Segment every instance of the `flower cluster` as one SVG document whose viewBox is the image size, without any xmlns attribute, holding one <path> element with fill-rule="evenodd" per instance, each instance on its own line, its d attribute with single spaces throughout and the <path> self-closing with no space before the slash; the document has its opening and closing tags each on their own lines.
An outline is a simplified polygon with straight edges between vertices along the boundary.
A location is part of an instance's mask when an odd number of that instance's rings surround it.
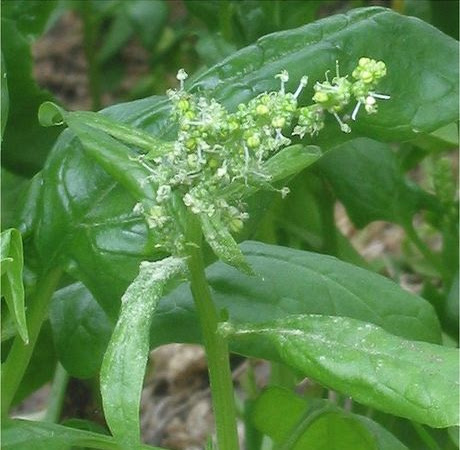
<svg viewBox="0 0 460 450">
<path fill-rule="evenodd" d="M 368 114 L 376 112 L 375 98 L 389 98 L 374 92 L 374 87 L 386 73 L 385 63 L 362 57 L 352 75 L 356 81 L 352 82 L 346 77 L 341 77 L 337 65 L 335 78 L 315 83 L 312 105 L 299 107 L 298 98 L 308 81 L 308 76 L 302 77 L 296 90 L 292 93 L 286 91 L 289 74 L 285 70 L 276 76 L 280 81 L 279 91 L 264 92 L 245 104 L 240 104 L 235 112 L 230 112 L 215 99 L 187 92 L 183 87 L 187 74 L 182 68 L 177 75 L 181 88 L 167 92 L 172 104 L 172 117 L 178 124 L 178 134 L 172 151 L 162 156 L 150 159 L 145 154 L 138 160 L 152 173 L 146 182 L 154 182 L 156 187 L 156 204 L 147 210 L 141 205 L 136 206 L 140 212 L 144 213 L 151 228 L 158 229 L 165 238 L 161 245 L 169 250 L 177 249 L 184 242 L 179 227 L 170 214 L 171 202 L 179 200 L 193 213 L 201 216 L 216 217 L 228 230 L 238 231 L 248 217 L 243 199 L 225 195 L 226 188 L 235 183 L 268 187 L 274 189 L 271 185 L 271 176 L 264 167 L 264 162 L 281 149 L 291 143 L 289 132 L 302 138 L 307 134 L 314 136 L 324 127 L 326 113 L 332 114 L 338 122 L 342 131 L 349 132 L 350 128 L 338 114 L 355 98 L 357 102 L 352 118 L 355 119 L 360 106 L 364 104 Z M 174 241 L 165 236 L 177 236 Z M 279 191 L 284 195 L 287 189 L 283 188 Z"/>
</svg>

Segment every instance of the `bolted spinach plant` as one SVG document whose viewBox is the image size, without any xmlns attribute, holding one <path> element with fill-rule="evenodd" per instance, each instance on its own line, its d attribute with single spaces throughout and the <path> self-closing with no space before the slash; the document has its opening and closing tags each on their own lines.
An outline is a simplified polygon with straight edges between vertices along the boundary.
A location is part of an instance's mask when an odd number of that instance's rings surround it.
<svg viewBox="0 0 460 450">
<path fill-rule="evenodd" d="M 84 378 L 99 373 L 104 417 L 113 437 L 51 424 L 6 420 L 6 448 L 17 448 L 39 436 L 43 446 L 68 442 L 92 448 L 151 449 L 141 443 L 139 409 L 149 350 L 168 342 L 200 342 L 205 346 L 216 428 L 215 449 L 232 450 L 240 447 L 229 352 L 270 360 L 286 375 L 308 377 L 329 390 L 351 398 L 354 408 L 324 399 L 322 393 L 306 401 L 287 389 L 288 382 L 256 394 L 245 410 L 246 448 L 261 449 L 263 432 L 281 449 L 341 448 L 336 440 L 340 436 L 347 448 L 407 448 L 385 419 L 390 415 L 411 424 L 418 441 L 434 449 L 449 431 L 434 434 L 425 427 L 446 429 L 458 425 L 458 350 L 442 344 L 440 317 L 446 334 L 455 328 L 445 295 L 437 307 L 380 275 L 343 243 L 331 219 L 330 190 L 341 200 L 357 225 L 384 218 L 401 225 L 428 263 L 442 294 L 455 290 L 456 262 L 447 264 L 424 243 L 413 226 L 413 215 L 421 209 L 430 211 L 442 230 L 446 254 L 455 233 L 457 205 L 446 160 L 439 160 L 433 173 L 437 197 L 405 180 L 386 141 L 402 141 L 426 135 L 456 120 L 457 108 L 451 97 L 458 89 L 458 81 L 450 71 L 441 76 L 439 70 L 453 70 L 454 41 L 423 22 L 380 8 L 362 8 L 296 29 L 267 35 L 191 80 L 182 68 L 177 72 L 178 88 L 167 91 L 167 95 L 118 105 L 101 112 L 70 112 L 51 102 L 43 103 L 38 114 L 43 126 L 67 125 L 43 168 L 31 182 L 17 223 L 24 239 L 30 239 L 41 266 L 25 326 L 23 297 L 17 283 L 21 276 L 20 237 L 17 231 L 8 232 L 2 250 L 10 293 L 5 294 L 17 334 L 2 367 L 2 415 L 6 417 L 24 375 L 53 294 L 63 270 L 79 281 L 56 292 L 49 315 L 61 364 L 69 373 Z M 314 193 L 296 180 L 320 180 L 319 208 L 322 247 L 294 245 L 299 235 L 291 217 L 301 215 L 298 202 Z M 98 352 L 88 358 L 67 335 L 65 325 L 72 317 L 90 330 Z M 419 52 L 408 53 L 396 44 L 400 29 Z M 283 219 L 290 242 L 275 238 Z M 416 57 L 426 53 L 426 71 L 417 70 Z M 255 231 L 260 224 L 271 230 L 271 239 Z M 266 198 L 279 209 L 267 216 Z M 260 236 L 260 240 L 236 243 L 246 236 Z M 84 303 L 88 315 L 74 318 Z M 90 315 L 99 317 L 94 325 L 87 321 Z M 354 37 L 369 36 L 365 43 Z"/>
</svg>

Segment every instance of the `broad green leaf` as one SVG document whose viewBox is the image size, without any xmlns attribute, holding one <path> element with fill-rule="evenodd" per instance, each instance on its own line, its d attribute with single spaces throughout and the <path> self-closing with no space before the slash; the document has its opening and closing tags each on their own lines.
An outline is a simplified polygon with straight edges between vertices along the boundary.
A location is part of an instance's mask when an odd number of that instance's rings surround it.
<svg viewBox="0 0 460 450">
<path fill-rule="evenodd" d="M 119 306 L 118 300 L 128 285 L 133 280 L 141 260 L 151 257 L 155 258 L 154 250 L 155 241 L 153 236 L 148 234 L 148 229 L 143 218 L 132 211 L 137 201 L 94 161 L 86 156 L 85 151 L 70 132 L 66 132 L 59 139 L 38 186 L 40 196 L 35 208 L 23 216 L 23 224 L 37 220 L 37 225 L 34 229 L 34 237 L 38 252 L 44 263 L 49 265 L 64 264 L 69 273 L 85 283 L 98 300 L 112 320 L 116 319 Z M 30 199 L 36 198 L 37 192 L 32 183 Z"/>
<path fill-rule="evenodd" d="M 417 186 L 406 179 L 393 152 L 389 146 L 370 139 L 360 138 L 343 144 L 329 152 L 319 161 L 319 168 L 332 186 L 339 200 L 344 204 L 351 219 L 360 228 L 375 220 L 383 220 L 405 225 L 411 222 L 413 214 L 423 206 L 428 195 Z"/>
<path fill-rule="evenodd" d="M 425 300 L 402 289 L 389 279 L 329 256 L 254 242 L 246 242 L 241 246 L 243 253 L 256 275 L 248 276 L 220 262 L 211 265 L 207 270 L 207 277 L 210 284 L 212 295 L 218 310 L 226 309 L 232 322 L 237 324 L 248 322 L 257 323 L 285 317 L 290 314 L 318 314 L 350 317 L 379 325 L 389 332 L 407 339 L 441 342 L 439 322 L 432 306 Z M 152 344 L 155 346 L 171 342 L 198 342 L 200 334 L 194 311 L 194 305 L 188 284 L 184 284 L 169 294 L 160 304 L 152 324 Z M 248 354 L 248 347 L 241 348 L 236 341 L 232 350 Z M 269 357 L 276 357 L 269 346 L 263 349 Z"/>
<path fill-rule="evenodd" d="M 24 287 L 22 278 L 23 266 L 23 253 L 22 238 L 20 232 L 16 229 L 8 229 L 0 234 L 0 242 L 1 284 L 1 294 L 5 299 L 10 313 L 13 317 L 19 334 L 24 342 L 28 344 L 28 332 L 25 312 L 24 295 Z"/>
<path fill-rule="evenodd" d="M 30 51 L 30 41 L 17 29 L 21 24 L 25 24 L 29 20 L 34 20 L 33 15 L 29 15 L 25 10 L 20 16 L 24 18 L 24 22 L 18 22 L 8 19 L 2 19 L 1 29 L 2 39 L 2 52 L 7 72 L 9 104 L 8 121 L 4 130 L 2 146 L 2 165 L 15 173 L 29 176 L 41 169 L 48 153 L 60 130 L 56 129 L 50 130 L 43 129 L 39 124 L 36 117 L 39 105 L 43 102 L 51 99 L 51 95 L 38 87 L 32 76 L 32 63 Z M 21 8 L 31 4 L 31 2 L 23 1 Z M 4 2 L 13 7 L 18 2 Z M 54 2 L 34 2 L 42 5 L 46 3 L 52 4 Z"/>
<path fill-rule="evenodd" d="M 60 361 L 70 375 L 79 378 L 88 378 L 93 376 L 98 372 L 113 329 L 113 324 L 100 306 L 93 298 L 87 289 L 78 282 L 57 291 L 53 297 L 49 316 L 57 354 Z"/>
<path fill-rule="evenodd" d="M 101 369 L 101 392 L 105 416 L 108 425 L 120 446 L 124 448 L 135 449 L 140 448 L 140 427 L 139 416 L 141 392 L 149 350 L 149 332 L 152 318 L 167 282 L 185 271 L 185 260 L 171 257 L 157 262 L 142 262 L 140 266 L 139 275 L 128 288 L 122 298 L 121 312 L 104 357 Z"/>
<path fill-rule="evenodd" d="M 365 133 L 379 138 L 396 139 L 413 137 L 412 128 L 416 127 L 427 133 L 457 119 L 456 103 L 446 89 L 434 89 L 431 85 L 442 76 L 443 86 L 457 86 L 454 41 L 420 21 L 404 17 L 385 9 L 371 8 L 351 11 L 348 15 L 335 16 L 298 29 L 265 36 L 255 45 L 242 50 L 208 71 L 189 87 L 194 90 L 202 88 L 211 96 L 215 96 L 231 108 L 265 90 L 278 88 L 274 75 L 284 68 L 292 72 L 290 88 L 294 89 L 298 79 L 306 72 L 314 79 L 322 79 L 326 70 L 334 67 L 336 57 L 340 59 L 344 73 L 353 67 L 360 56 L 367 55 L 385 59 L 390 73 L 381 88 L 396 97 L 381 106 L 379 113 L 373 116 L 359 118 Z M 154 241 L 142 219 L 131 212 L 136 201 L 84 153 L 80 144 L 66 132 L 54 148 L 43 173 L 42 199 L 37 209 L 36 245 L 43 260 L 52 264 L 59 262 L 67 265 L 69 271 L 88 286 L 111 316 L 115 317 L 119 306 L 116 301 L 133 278 L 138 264 L 153 247 Z M 153 97 L 126 104 L 116 105 L 104 111 L 107 116 L 161 138 L 174 139 L 175 125 L 169 118 L 170 101 L 163 97 Z M 343 141 L 344 135 L 335 131 L 324 142 L 328 148 L 338 139 Z M 403 29 L 406 41 L 415 49 L 410 52 L 397 45 Z M 427 60 L 424 71 L 417 70 L 420 52 Z M 307 91 L 301 102 L 307 102 L 311 93 Z M 402 67 L 406 77 L 398 76 Z M 122 255 L 127 256 L 121 264 Z"/>
<path fill-rule="evenodd" d="M 351 396 L 356 401 L 386 412 L 438 428 L 459 425 L 458 397 L 459 393 L 459 350 L 423 342 L 408 341 L 385 331 L 376 325 L 348 318 L 312 314 L 293 316 L 261 324 L 251 324 L 235 326 L 227 322 L 220 326 L 221 332 L 232 339 L 243 341 L 247 349 L 258 345 L 258 341 L 264 341 L 274 348 L 283 362 L 330 388 Z"/>
<path fill-rule="evenodd" d="M 379 275 L 343 262 L 329 256 L 253 242 L 246 242 L 241 246 L 243 254 L 255 273 L 251 277 L 219 261 L 207 268 L 207 277 L 211 287 L 212 294 L 218 310 L 226 310 L 234 323 L 261 322 L 282 318 L 290 314 L 317 314 L 346 316 L 377 324 L 389 332 L 409 339 L 441 342 L 439 323 L 433 308 L 427 301 L 404 290 L 391 281 Z M 201 337 L 193 300 L 188 284 L 183 284 L 166 296 L 159 306 L 153 319 L 151 331 L 151 347 L 173 342 L 183 342 L 200 343 Z M 52 324 L 55 307 L 62 316 L 71 317 L 75 314 L 72 303 L 66 301 L 52 306 Z M 83 287 L 77 284 L 72 290 L 79 291 L 87 298 L 89 311 L 99 310 Z M 94 329 L 90 337 L 94 346 L 101 346 L 105 335 Z M 250 355 L 250 350 L 235 343 L 231 350 Z M 277 358 L 271 347 L 263 348 L 268 357 Z M 65 348 L 67 340 L 61 345 L 58 340 L 57 348 Z M 55 336 L 63 338 L 62 334 L 55 330 Z M 82 327 L 86 322 L 85 317 L 81 315 Z M 105 326 L 111 326 L 108 320 Z"/>
<path fill-rule="evenodd" d="M 290 72 L 289 89 L 294 89 L 301 77 L 306 74 L 313 80 L 323 79 L 325 70 L 335 68 L 335 61 L 339 59 L 341 72 L 349 73 L 362 55 L 384 60 L 389 72 L 377 89 L 392 96 L 391 100 L 380 103 L 378 114 L 370 116 L 361 115 L 352 127 L 355 132 L 348 137 L 360 135 L 391 141 L 409 139 L 421 132 L 431 132 L 457 119 L 458 115 L 458 54 L 456 41 L 418 19 L 402 16 L 388 9 L 376 8 L 362 8 L 353 10 L 346 14 L 329 17 L 296 29 L 272 34 L 262 37 L 253 45 L 246 47 L 210 69 L 188 86 L 193 90 L 201 89 L 221 101 L 228 107 L 235 108 L 239 102 L 246 102 L 260 92 L 279 88 L 274 75 L 284 68 Z M 339 139 L 343 142 L 346 138 L 336 129 L 318 140 L 327 148 Z M 301 103 L 309 103 L 313 91 L 310 85 L 301 98 Z M 418 69 L 423 60 L 423 71 Z M 405 46 L 399 45 L 403 37 Z"/>
<path fill-rule="evenodd" d="M 303 449 L 333 449 L 337 448 L 355 450 L 359 448 L 383 450 L 407 450 L 406 446 L 379 424 L 363 416 L 346 412 L 324 400 L 316 400 L 312 402 L 297 395 L 292 392 L 272 385 L 257 398 L 253 411 L 252 420 L 258 429 L 269 436 L 276 442 L 284 442 L 294 431 L 296 426 L 301 425 L 301 420 L 320 408 L 325 410 L 323 414 L 316 419 L 305 432 L 294 448 Z"/>
<path fill-rule="evenodd" d="M 431 152 L 437 152 L 457 149 L 459 145 L 459 134 L 458 123 L 455 122 L 447 125 L 431 133 L 423 135 L 410 142 L 421 149 Z"/>
<path fill-rule="evenodd" d="M 76 429 L 56 424 L 23 420 L 6 420 L 2 425 L 2 448 L 10 450 L 67 450 L 74 446 L 79 446 L 87 448 L 114 450 L 119 450 L 118 445 L 112 437 L 97 433 Z M 142 449 L 163 450 L 158 447 L 142 446 Z"/>
</svg>

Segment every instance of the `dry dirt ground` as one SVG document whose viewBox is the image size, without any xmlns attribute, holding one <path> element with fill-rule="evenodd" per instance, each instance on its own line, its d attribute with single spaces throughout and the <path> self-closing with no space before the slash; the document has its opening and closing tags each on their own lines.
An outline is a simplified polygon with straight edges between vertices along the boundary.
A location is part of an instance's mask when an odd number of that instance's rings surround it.
<svg viewBox="0 0 460 450">
<path fill-rule="evenodd" d="M 141 419 L 144 442 L 180 450 L 190 450 L 201 449 L 212 430 L 212 415 L 210 405 L 210 395 L 204 353 L 199 346 L 172 344 L 158 349 L 151 353 L 151 362 L 142 396 L 142 408 Z M 48 89 L 70 110 L 91 109 L 86 73 L 87 65 L 82 46 L 82 26 L 76 14 L 67 13 L 41 38 L 34 44 L 35 76 L 41 86 Z M 337 205 L 336 217 L 339 228 L 349 238 L 364 257 L 371 260 L 386 254 L 399 254 L 403 231 L 397 227 L 382 223 L 374 223 L 363 233 L 356 230 L 348 219 L 342 207 Z M 148 69 L 145 52 L 133 41 L 122 54 L 127 71 L 119 92 L 127 91 Z M 50 386 L 46 386 L 17 408 L 16 414 L 32 416 L 44 409 Z M 75 407 L 71 404 L 74 397 L 89 398 L 87 385 L 76 380 L 70 380 L 63 416 L 75 414 Z M 254 362 L 257 385 L 264 386 L 269 376 L 269 366 L 263 362 Z M 95 406 L 89 401 L 76 411 L 84 418 L 100 418 L 98 411 L 90 410 Z M 243 361 L 236 361 L 234 371 L 234 376 L 237 387 L 248 363 Z M 119 100 L 115 94 L 105 94 L 102 99 L 104 107 Z M 405 282 L 408 288 L 417 290 L 417 281 L 409 278 Z"/>
</svg>

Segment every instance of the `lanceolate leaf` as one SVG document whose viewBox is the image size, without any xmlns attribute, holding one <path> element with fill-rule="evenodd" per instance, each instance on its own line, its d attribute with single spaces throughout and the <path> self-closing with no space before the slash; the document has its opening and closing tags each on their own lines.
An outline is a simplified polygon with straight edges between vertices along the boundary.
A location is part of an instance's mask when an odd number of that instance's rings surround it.
<svg viewBox="0 0 460 450">
<path fill-rule="evenodd" d="M 273 320 L 292 314 L 319 314 L 350 317 L 379 325 L 387 331 L 408 339 L 440 342 L 441 338 L 438 320 L 432 306 L 423 299 L 407 292 L 386 278 L 328 256 L 254 242 L 246 242 L 241 246 L 242 252 L 255 274 L 248 276 L 222 262 L 215 263 L 207 269 L 207 277 L 211 287 L 212 295 L 218 310 L 226 309 L 231 320 L 238 324 L 249 322 L 255 323 Z M 193 300 L 188 284 L 183 284 L 168 295 L 160 302 L 152 322 L 151 333 L 151 347 L 174 342 L 200 343 L 201 337 Z M 88 346 L 102 348 L 105 341 L 105 331 L 111 324 L 94 304 L 95 300 L 78 284 L 67 291 L 60 293 L 53 303 L 51 313 L 54 334 L 57 339 L 57 349 L 64 349 L 69 344 L 61 328 L 60 317 L 69 319 L 77 315 L 80 328 L 91 330 Z M 269 344 L 251 347 L 241 346 L 237 341 L 232 344 L 232 350 L 250 356 L 260 355 L 263 351 L 268 358 L 277 359 L 277 354 Z M 72 303 L 77 300 L 66 296 L 72 292 L 80 292 L 86 300 L 77 302 L 97 314 L 102 322 L 94 327 L 80 308 Z M 74 365 L 68 361 L 69 370 L 75 370 Z M 70 355 L 63 360 L 63 364 L 67 367 L 65 362 Z"/>
<path fill-rule="evenodd" d="M 18 332 L 24 342 L 28 344 L 28 333 L 25 313 L 24 298 L 24 289 L 22 277 L 23 269 L 23 250 L 21 234 L 17 229 L 9 229 L 1 233 L 0 238 L 0 246 L 1 284 L 1 295 L 5 298 L 9 311 L 13 318 Z"/>
<path fill-rule="evenodd" d="M 289 314 L 317 314 L 346 316 L 377 324 L 389 332 L 410 339 L 440 342 L 440 330 L 439 323 L 433 308 L 427 301 L 403 290 L 393 282 L 377 274 L 340 261 L 334 257 L 254 242 L 247 242 L 241 245 L 243 253 L 256 275 L 248 276 L 222 263 L 216 263 L 208 268 L 207 275 L 214 300 L 218 308 L 228 310 L 230 318 L 234 323 L 261 322 L 284 317 Z M 190 342 L 195 342 L 199 334 L 194 312 L 193 300 L 188 285 L 184 284 L 168 295 L 160 305 L 152 325 L 152 338 L 155 346 L 176 340 Z M 236 342 L 233 349 L 246 354 L 248 348 L 240 348 Z M 266 350 L 270 355 L 270 346 Z"/>
<path fill-rule="evenodd" d="M 233 326 L 229 323 L 221 324 L 221 332 L 233 339 L 241 339 L 247 347 L 257 345 L 257 341 L 264 340 L 276 349 L 280 360 L 328 387 L 349 395 L 357 401 L 383 411 L 435 427 L 442 428 L 459 424 L 458 398 L 459 394 L 459 354 L 458 349 L 420 342 L 409 341 L 388 333 L 378 326 L 349 318 L 314 315 L 300 315 L 262 324 Z"/>
<path fill-rule="evenodd" d="M 140 400 L 143 381 L 149 350 L 149 332 L 151 321 L 166 282 L 185 271 L 185 260 L 171 257 L 157 262 L 142 262 L 140 268 L 139 275 L 129 287 L 122 298 L 122 306 L 119 318 L 103 360 L 101 371 L 101 392 L 106 420 L 114 436 L 123 448 L 136 449 L 140 447 L 140 429 L 139 418 Z"/>
</svg>

